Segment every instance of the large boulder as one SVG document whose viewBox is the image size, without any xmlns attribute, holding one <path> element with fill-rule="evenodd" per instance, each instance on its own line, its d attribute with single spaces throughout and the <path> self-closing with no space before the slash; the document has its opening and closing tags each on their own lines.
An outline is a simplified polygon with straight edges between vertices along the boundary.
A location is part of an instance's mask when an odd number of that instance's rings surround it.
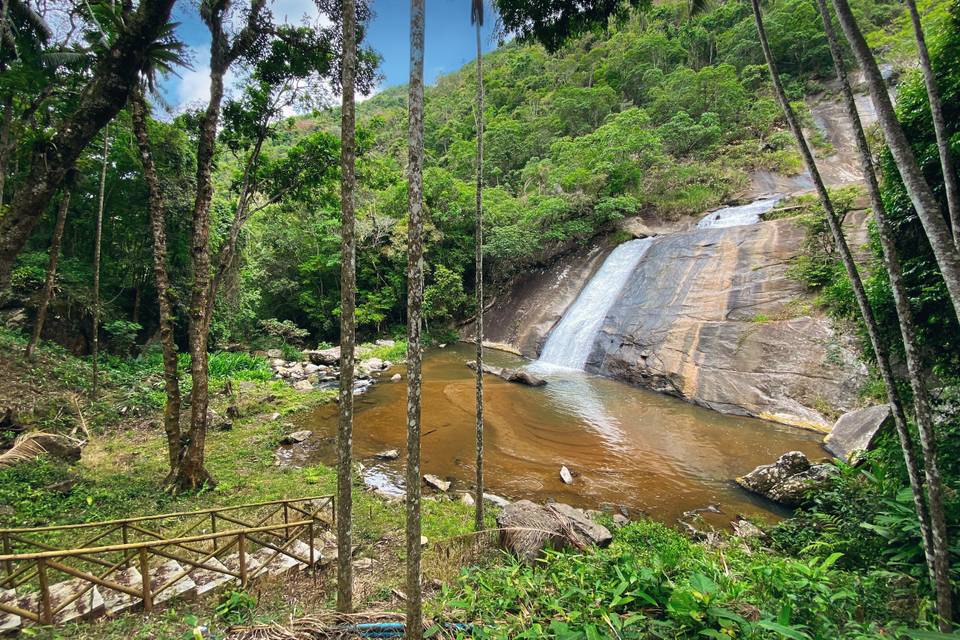
<svg viewBox="0 0 960 640">
<path fill-rule="evenodd" d="M 828 464 L 820 464 L 812 465 L 804 454 L 798 451 L 792 451 L 782 455 L 775 463 L 760 466 L 744 476 L 736 479 L 738 484 L 749 491 L 756 493 L 776 502 L 792 507 L 802 505 L 810 491 L 824 485 L 835 472 L 836 468 Z"/>
<path fill-rule="evenodd" d="M 891 426 L 893 421 L 890 405 L 877 405 L 871 407 L 846 413 L 839 418 L 828 435 L 824 438 L 824 446 L 832 454 L 839 458 L 849 462 L 855 462 L 862 452 L 872 449 L 879 434 Z"/>
<path fill-rule="evenodd" d="M 582 549 L 592 545 L 603 547 L 608 545 L 612 540 L 612 534 L 604 527 L 593 522 L 582 510 L 563 504 L 538 505 L 528 500 L 520 500 L 504 507 L 496 517 L 497 524 L 501 531 L 501 545 L 506 549 L 525 561 L 531 563 L 537 559 L 545 548 L 558 548 L 573 547 Z"/>
<path fill-rule="evenodd" d="M 341 357 L 340 346 L 319 350 L 307 350 L 303 351 L 303 355 L 312 363 L 316 365 L 327 366 L 334 366 L 339 365 Z"/>
</svg>

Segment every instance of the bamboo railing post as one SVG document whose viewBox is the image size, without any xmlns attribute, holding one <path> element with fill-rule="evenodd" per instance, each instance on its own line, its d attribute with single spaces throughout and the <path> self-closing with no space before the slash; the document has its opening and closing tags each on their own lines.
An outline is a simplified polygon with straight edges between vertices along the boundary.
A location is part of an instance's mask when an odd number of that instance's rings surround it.
<svg viewBox="0 0 960 640">
<path fill-rule="evenodd" d="M 142 584 L 142 599 L 144 611 L 150 612 L 153 608 L 153 600 L 151 590 L 151 582 L 149 570 L 149 563 L 148 552 L 146 548 L 141 548 L 139 551 L 139 570 L 141 574 Z"/>
<path fill-rule="evenodd" d="M 288 508 L 288 503 L 284 502 L 283 505 L 283 519 L 285 525 L 289 523 Z M 289 527 L 285 527 L 284 531 L 284 535 L 285 541 L 290 541 L 290 532 Z"/>
<path fill-rule="evenodd" d="M 12 561 L 8 560 L 4 562 L 5 572 L 7 577 L 5 582 L 10 589 L 14 588 L 13 579 L 13 565 Z M 2 542 L 2 552 L 4 555 L 8 555 L 12 554 L 10 541 L 8 532 L 4 531 L 0 536 L 0 542 Z"/>
<path fill-rule="evenodd" d="M 46 567 L 46 560 L 43 558 L 37 558 L 37 572 L 40 590 L 41 602 L 42 609 L 41 614 L 41 623 L 49 625 L 53 625 L 53 613 Z"/>
<path fill-rule="evenodd" d="M 241 578 L 241 588 L 246 588 L 247 584 L 246 547 L 246 535 L 241 531 L 238 535 L 238 556 Z"/>
<path fill-rule="evenodd" d="M 211 521 L 211 532 L 215 534 L 217 531 L 217 523 L 216 512 L 214 511 L 210 513 Z M 218 540 L 215 536 L 213 539 L 213 545 L 214 551 L 218 551 Z"/>
<path fill-rule="evenodd" d="M 128 530 L 127 523 L 123 522 L 121 526 L 122 544 L 128 544 Z M 127 569 L 131 566 L 129 561 L 130 555 L 126 552 L 123 553 L 124 561 L 124 569 Z"/>
<path fill-rule="evenodd" d="M 314 528 L 314 520 L 310 519 L 308 527 L 309 533 L 309 550 L 310 570 L 314 580 L 316 580 L 317 574 L 315 565 L 314 548 L 315 537 Z"/>
</svg>

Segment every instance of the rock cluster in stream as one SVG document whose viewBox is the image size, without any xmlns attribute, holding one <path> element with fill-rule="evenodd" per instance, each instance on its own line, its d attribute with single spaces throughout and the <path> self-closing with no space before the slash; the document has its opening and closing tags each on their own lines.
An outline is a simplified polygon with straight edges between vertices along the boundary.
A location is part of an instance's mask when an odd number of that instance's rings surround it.
<svg viewBox="0 0 960 640">
<path fill-rule="evenodd" d="M 281 350 L 274 349 L 264 352 L 275 377 L 286 382 L 299 391 L 309 391 L 315 389 L 336 389 L 339 385 L 341 356 L 339 347 L 320 350 L 305 350 L 301 352 L 301 359 L 289 361 L 283 358 Z M 380 375 L 392 367 L 394 363 L 374 357 L 362 358 L 363 350 L 358 347 L 354 376 L 353 395 L 360 395 L 366 392 Z M 393 346 L 393 340 L 377 340 L 378 346 Z"/>
</svg>

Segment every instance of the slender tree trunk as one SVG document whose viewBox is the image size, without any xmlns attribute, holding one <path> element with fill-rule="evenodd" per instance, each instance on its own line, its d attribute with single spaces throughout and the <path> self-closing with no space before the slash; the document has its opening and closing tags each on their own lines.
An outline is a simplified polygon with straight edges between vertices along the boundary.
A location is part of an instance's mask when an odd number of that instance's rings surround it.
<svg viewBox="0 0 960 640">
<path fill-rule="evenodd" d="M 48 266 L 46 272 L 45 282 L 32 333 L 31 338 L 26 348 L 26 358 L 31 359 L 40 340 L 48 310 L 49 304 L 53 297 L 56 272 L 61 249 L 62 241 L 71 195 L 71 185 L 65 180 L 64 188 L 58 208 L 58 212 L 54 230 L 49 250 Z"/>
<path fill-rule="evenodd" d="M 5 201 L 5 187 L 8 161 L 14 147 L 11 143 L 11 136 L 13 109 L 13 99 L 11 94 L 4 98 L 2 122 L 0 125 L 0 208 Z"/>
<path fill-rule="evenodd" d="M 95 228 L 93 270 L 92 312 L 93 316 L 92 329 L 92 395 L 96 400 L 99 390 L 99 372 L 98 368 L 99 352 L 100 306 L 99 294 L 100 290 L 100 272 L 102 229 L 105 193 L 105 185 L 109 147 L 109 124 L 104 129 L 104 139 L 101 163 L 101 170 L 99 186 L 97 218 Z"/>
<path fill-rule="evenodd" d="M 937 599 L 937 608 L 945 622 L 951 618 L 952 596 L 949 578 L 949 558 L 941 483 L 939 475 L 932 418 L 916 334 L 916 326 L 905 285 L 892 231 L 887 219 L 870 151 L 844 64 L 843 52 L 832 24 L 826 0 L 817 0 L 847 113 L 855 138 L 866 185 L 898 316 L 914 400 L 914 408 L 923 451 L 928 492 L 927 501 L 930 520 L 933 524 L 933 533 L 924 512 L 924 497 L 915 460 L 908 464 L 908 474 L 920 523 L 923 546 L 930 577 Z M 909 432 L 905 429 L 897 428 L 906 461 L 914 458 L 914 449 Z M 950 626 L 942 623 L 941 630 L 948 631 Z"/>
<path fill-rule="evenodd" d="M 954 243 L 953 238 L 935 196 L 925 179 L 907 138 L 898 120 L 884 80 L 880 72 L 875 59 L 860 30 L 847 0 L 832 0 L 840 25 L 865 76 L 874 106 L 887 143 L 909 196 L 924 228 L 944 280 L 955 312 L 960 320 L 960 251 Z"/>
<path fill-rule="evenodd" d="M 100 57 L 90 79 L 79 97 L 76 108 L 67 116 L 49 141 L 39 144 L 32 156 L 29 173 L 11 200 L 9 209 L 0 220 L 0 301 L 8 293 L 13 263 L 27 241 L 36 223 L 85 148 L 97 134 L 120 110 L 126 102 L 131 88 L 144 64 L 150 47 L 168 20 L 174 0 L 142 0 L 132 14 L 126 17 L 124 26 L 108 53 Z"/>
<path fill-rule="evenodd" d="M 955 245 L 960 246 L 960 187 L 950 148 L 950 139 L 944 115 L 939 91 L 930 59 L 919 12 L 915 0 L 906 0 L 917 43 L 919 60 L 926 86 L 943 177 L 950 221 Z"/>
<path fill-rule="evenodd" d="M 475 293 L 476 299 L 475 332 L 477 368 L 476 373 L 476 484 L 475 507 L 475 530 L 479 531 L 484 528 L 484 468 L 483 463 L 484 441 L 484 391 L 483 368 L 484 308 L 483 291 L 483 210 L 482 205 L 483 169 L 484 97 L 482 49 L 481 42 L 481 28 L 483 24 L 483 7 L 482 0 L 475 0 L 473 7 L 473 19 L 476 29 L 477 102 L 476 123 L 477 136 L 476 159 L 476 208 L 475 231 Z"/>
<path fill-rule="evenodd" d="M 844 237 L 841 225 L 818 170 L 813 156 L 802 132 L 800 124 L 789 103 L 782 85 L 767 41 L 758 0 L 752 0 L 758 33 L 777 96 L 805 163 L 814 183 L 823 207 L 827 221 L 857 300 L 887 393 L 911 482 L 917 515 L 921 528 L 925 550 L 931 546 L 931 534 L 928 530 L 928 524 L 924 498 L 903 404 L 896 387 L 887 351 L 880 338 L 878 327 L 854 260 Z M 936 531 L 932 532 L 933 545 L 936 545 Z"/>
<path fill-rule="evenodd" d="M 339 387 L 339 413 L 337 447 L 338 456 L 337 481 L 337 528 L 338 564 L 337 609 L 347 614 L 352 611 L 353 578 L 352 573 L 352 448 L 355 323 L 355 252 L 355 225 L 354 202 L 355 180 L 355 104 L 354 100 L 356 55 L 356 9 L 354 0 L 342 0 L 343 24 L 341 155 L 341 304 L 340 331 L 341 363 Z"/>
<path fill-rule="evenodd" d="M 165 209 L 158 176 L 152 154 L 147 127 L 147 107 L 142 91 L 139 87 L 134 90 L 131 102 L 131 111 L 134 131 L 148 189 L 148 203 L 153 244 L 153 268 L 158 297 L 160 338 L 162 351 L 165 396 L 164 419 L 164 428 L 167 440 L 168 458 L 171 471 L 177 467 L 181 450 L 180 407 L 181 402 L 177 358 L 177 349 L 174 338 L 174 315 L 170 295 L 171 288 L 167 267 L 167 253 L 165 219 Z M 167 482 L 172 479 L 168 475 Z"/>
<path fill-rule="evenodd" d="M 424 0 L 411 0 L 409 101 L 408 108 L 409 130 L 408 147 L 408 204 L 409 208 L 407 277 L 408 281 L 407 418 L 406 518 L 407 590 L 406 613 L 406 637 L 411 640 L 421 640 L 423 634 L 422 623 L 421 556 L 421 471 L 420 467 L 422 354 L 421 333 L 424 271 L 423 258 L 423 194 L 422 190 L 423 140 L 423 75 L 424 53 Z"/>
<path fill-rule="evenodd" d="M 929 513 L 935 529 L 941 528 L 936 524 L 945 522 L 936 456 L 928 391 L 925 384 L 916 335 L 915 323 L 904 283 L 894 240 L 885 212 L 870 152 L 843 63 L 843 53 L 830 20 L 826 0 L 818 0 L 838 79 L 841 85 L 847 112 L 854 132 L 869 197 L 879 235 L 885 263 L 890 280 L 906 355 L 918 427 L 921 435 L 928 485 L 931 475 L 937 479 L 936 485 L 929 497 Z M 935 532 L 931 533 L 925 518 L 921 518 L 921 530 L 930 577 L 937 594 L 938 610 L 949 619 L 952 606 L 949 579 L 949 561 L 945 538 L 945 526 L 939 544 Z M 915 464 L 907 466 L 918 514 L 922 512 L 923 496 Z M 913 449 L 909 433 L 898 429 L 905 458 Z"/>
</svg>

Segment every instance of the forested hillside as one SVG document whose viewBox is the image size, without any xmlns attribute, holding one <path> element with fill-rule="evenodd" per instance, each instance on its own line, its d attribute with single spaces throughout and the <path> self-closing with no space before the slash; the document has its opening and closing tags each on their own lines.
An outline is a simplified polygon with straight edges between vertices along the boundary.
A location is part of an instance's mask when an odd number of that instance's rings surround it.
<svg viewBox="0 0 960 640">
<path fill-rule="evenodd" d="M 686 2 L 663 3 L 550 54 L 540 46 L 509 43 L 486 56 L 485 207 L 487 278 L 501 284 L 522 268 L 543 261 L 607 228 L 621 217 L 642 214 L 666 218 L 698 213 L 745 194 L 751 170 L 801 171 L 800 163 L 773 97 L 747 3 L 714 3 L 693 14 Z M 252 173 L 257 179 L 254 214 L 242 232 L 240 253 L 230 265 L 211 331 L 213 343 L 250 342 L 269 334 L 297 340 L 307 331 L 315 341 L 335 340 L 339 300 L 338 109 L 274 122 Z M 427 240 L 426 322 L 435 331 L 453 318 L 470 315 L 467 302 L 472 286 L 472 184 L 475 120 L 473 94 L 475 72 L 470 65 L 427 88 L 425 113 Z M 367 336 L 403 322 L 406 218 L 405 149 L 405 87 L 393 87 L 362 103 L 358 112 L 360 151 L 358 207 L 358 328 Z M 106 188 L 103 263 L 104 326 L 110 349 L 126 351 L 133 340 L 148 340 L 156 330 L 155 295 L 149 257 L 147 194 L 128 116 L 124 112 L 111 128 Z M 99 155 L 93 145 L 80 166 L 58 276 L 60 293 L 48 332 L 81 353 L 88 348 L 92 242 L 97 202 Z M 189 223 L 198 116 L 190 112 L 150 125 L 168 211 L 170 267 L 180 311 L 186 306 Z M 820 91 L 831 72 L 830 54 L 814 6 L 801 0 L 775 0 L 768 9 L 769 36 L 793 101 Z M 218 144 L 213 235 L 222 244 L 244 188 L 244 169 L 252 155 L 250 125 L 242 116 L 258 97 L 248 91 L 237 95 Z M 894 2 L 868 0 L 856 4 L 865 28 L 897 58 L 910 50 L 901 6 Z M 41 288 L 55 213 L 51 210 L 16 266 L 14 291 L 25 301 Z M 310 163 L 309 180 L 301 174 L 304 163 Z M 946 10 L 933 3 L 937 19 Z"/>
</svg>

